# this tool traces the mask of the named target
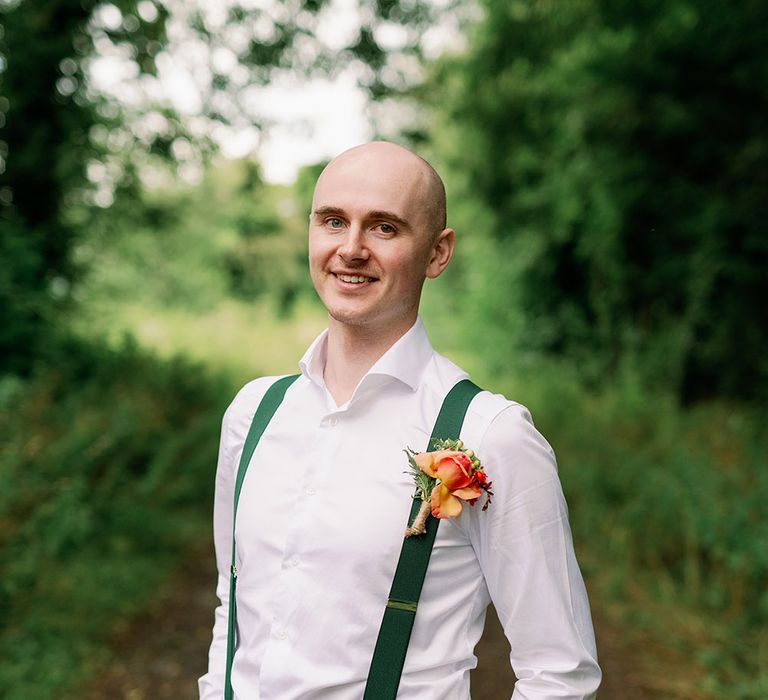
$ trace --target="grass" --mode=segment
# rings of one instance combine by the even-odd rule
[[[273,308],[267,301],[262,300],[249,304],[231,299],[203,312],[174,308],[153,307],[145,304],[121,303],[107,306],[94,303],[85,309],[83,315],[74,321],[77,333],[90,338],[105,338],[111,346],[119,345],[126,335],[135,338],[140,345],[165,358],[181,355],[227,375],[238,385],[260,374],[278,374],[294,372],[305,349],[325,326],[325,312],[319,304],[305,299],[299,303],[295,313],[289,318],[277,318]]]

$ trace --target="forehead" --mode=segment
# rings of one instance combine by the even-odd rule
[[[333,207],[356,213],[367,211],[391,211],[410,221],[417,222],[425,209],[427,193],[427,176],[418,162],[402,154],[361,152],[346,154],[331,162],[318,179],[313,198],[313,210],[323,207]]]

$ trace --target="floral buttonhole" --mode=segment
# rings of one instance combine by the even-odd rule
[[[433,438],[432,443],[432,451],[417,453],[409,448],[405,450],[416,487],[414,498],[420,499],[422,504],[413,522],[405,531],[405,537],[424,534],[426,530],[426,522],[430,514],[437,518],[455,518],[461,513],[464,501],[469,502],[472,507],[485,492],[485,501],[481,510],[486,511],[491,501],[491,485],[479,460],[473,451],[466,448],[461,440]]]

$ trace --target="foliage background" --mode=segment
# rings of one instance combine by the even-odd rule
[[[14,698],[72,697],[109,656],[109,630],[147,605],[154,584],[167,578],[179,556],[208,536],[213,464],[221,412],[238,385],[256,374],[286,372],[324,323],[306,273],[305,222],[312,186],[322,164],[306,167],[291,187],[267,184],[256,160],[226,161],[217,155],[216,129],[258,119],[243,110],[244,86],[284,73],[333,75],[353,64],[377,102],[379,134],[417,148],[445,175],[450,219],[459,234],[459,254],[446,275],[427,288],[422,311],[434,344],[472,372],[480,383],[527,403],[557,451],[579,553],[598,621],[643,648],[635,662],[651,698],[761,698],[768,695],[768,524],[766,311],[768,118],[768,8],[761,2],[552,2],[484,0],[447,6],[393,1],[356,4],[359,30],[341,50],[331,51],[313,38],[328,4],[309,0],[284,4],[266,29],[260,11],[233,3],[222,21],[168,2],[6,2],[0,2],[0,350],[0,477],[6,485],[0,502],[0,696]],[[250,38],[237,49],[237,71],[201,73],[205,96],[199,114],[180,113],[148,89],[144,100],[129,104],[97,91],[89,80],[89,63],[109,47],[135,63],[134,79],[151,86],[159,55],[171,50],[182,13],[188,42],[204,50],[244,33]],[[438,21],[461,21],[461,47],[429,60],[421,56],[421,38]],[[402,28],[400,48],[386,50],[381,27]]]

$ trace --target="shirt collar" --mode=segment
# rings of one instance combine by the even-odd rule
[[[422,374],[434,352],[421,320],[418,316],[413,326],[402,336],[376,361],[363,378],[373,375],[392,377],[404,383],[414,390],[418,388]],[[328,331],[326,328],[313,342],[307,350],[299,363],[302,374],[320,387],[325,387],[323,376],[327,353],[327,339]]]

